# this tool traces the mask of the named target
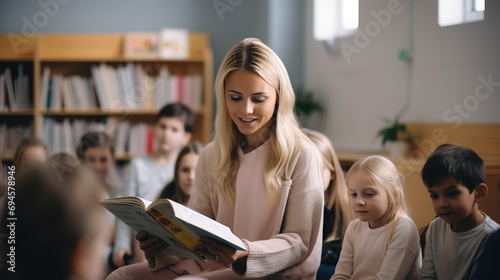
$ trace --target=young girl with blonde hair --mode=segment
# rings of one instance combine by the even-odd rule
[[[334,274],[331,279],[418,279],[421,260],[419,237],[417,229],[410,217],[407,200],[401,181],[401,176],[393,163],[385,157],[379,156],[368,156],[356,162],[347,173],[347,183],[352,209],[358,217],[348,226],[344,240],[341,255]]]
[[[325,200],[323,230],[323,242],[321,264],[317,276],[317,280],[328,279],[333,275],[340,254],[342,242],[346,229],[352,218],[345,176],[333,146],[327,136],[317,131],[303,128],[303,131],[315,145],[321,154],[323,161],[323,179],[325,191]]]
[[[148,268],[148,264],[137,264],[115,271],[107,279],[118,279],[121,275],[136,276],[140,279],[173,279],[183,274],[182,279],[314,279],[320,263],[322,221],[324,196],[321,175],[321,160],[318,152],[312,143],[302,132],[296,120],[293,110],[295,96],[286,69],[277,55],[258,39],[248,38],[233,47],[225,57],[220,67],[216,80],[217,110],[214,139],[201,153],[196,172],[195,188],[189,202],[189,207],[228,226],[236,236],[242,238],[247,250],[238,251],[210,239],[201,239],[202,248],[198,252],[209,261],[204,263],[172,256],[158,256],[160,252],[166,245],[143,231],[136,235],[145,253],[152,273]]]

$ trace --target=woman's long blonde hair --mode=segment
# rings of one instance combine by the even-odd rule
[[[309,137],[321,154],[323,163],[333,176],[333,179],[329,181],[329,184],[325,191],[325,205],[329,211],[333,210],[335,218],[332,231],[329,235],[324,237],[326,243],[327,242],[343,238],[348,225],[352,219],[351,210],[349,203],[348,191],[344,173],[341,166],[332,144],[328,137],[319,132],[308,129],[303,129],[304,134]]]
[[[276,53],[258,39],[248,38],[243,40],[228,52],[222,62],[216,78],[215,89],[218,109],[215,120],[214,146],[213,159],[215,166],[213,174],[217,191],[230,201],[234,201],[235,194],[233,186],[239,165],[237,149],[241,142],[245,139],[233,122],[228,112],[225,97],[225,87],[226,77],[234,71],[240,70],[254,72],[275,89],[277,94],[277,102],[270,129],[269,139],[271,147],[266,166],[264,168],[264,181],[269,197],[269,202],[273,201],[280,192],[282,185],[282,181],[285,177],[285,171],[292,159],[298,156],[300,140],[309,141],[301,131],[293,110],[295,99],[295,95],[285,67]]]
[[[361,172],[372,180],[378,188],[382,188],[385,189],[388,196],[388,208],[383,217],[383,221],[386,226],[384,243],[385,242],[386,248],[392,238],[401,217],[406,216],[410,217],[409,205],[406,197],[402,182],[403,178],[393,163],[388,159],[382,156],[372,155],[359,160],[351,167],[346,176],[347,181],[349,181],[349,177],[355,172]]]

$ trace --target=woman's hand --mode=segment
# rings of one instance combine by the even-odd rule
[[[236,250],[232,248],[214,240],[209,238],[201,238],[200,241],[201,248],[198,249],[197,252],[198,253],[207,259],[218,263],[224,266],[230,268],[231,264],[240,259],[244,258],[248,256],[248,246],[244,243],[247,248],[247,251]]]
[[[156,264],[155,257],[159,255],[163,250],[167,248],[168,245],[158,237],[149,235],[146,231],[141,231],[136,234],[135,237],[140,243],[140,249],[144,251],[146,259],[148,262],[150,267],[155,267]]]

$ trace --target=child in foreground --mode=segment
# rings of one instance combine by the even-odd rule
[[[358,218],[349,224],[345,236],[339,261],[334,274],[331,279],[418,279],[418,271],[421,265],[421,259],[419,237],[416,226],[409,216],[408,204],[400,178],[399,172],[391,161],[381,156],[369,156],[358,161],[351,167],[347,174],[347,183],[352,209]]]
[[[487,187],[485,183],[485,173],[483,161],[473,150],[454,144],[442,144],[428,158],[421,172],[422,179],[431,197],[433,209],[438,217],[430,223],[425,236],[426,242],[422,267],[420,271],[420,279],[468,279],[478,255],[483,249],[484,241],[490,234],[499,229],[499,225],[478,209],[478,204],[485,199],[487,192]]]
[[[15,247],[15,261],[12,266],[14,271],[7,271],[6,278],[0,277],[4,279],[41,279],[64,280],[71,279],[94,280],[104,278],[104,269],[102,265],[105,261],[102,251],[105,247],[109,233],[105,218],[105,211],[99,202],[103,185],[93,172],[81,166],[68,165],[66,161],[57,161],[61,158],[53,157],[47,162],[33,167],[25,171],[24,175],[16,181],[15,196],[15,212],[16,222],[8,221],[6,216],[1,217],[2,228],[6,228],[7,224],[15,224],[15,244],[7,245],[11,248]]]

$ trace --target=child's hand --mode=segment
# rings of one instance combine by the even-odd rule
[[[155,256],[158,256],[163,250],[167,248],[168,245],[163,241],[157,237],[149,235],[146,231],[141,231],[136,234],[135,237],[140,243],[140,249],[144,251],[146,259],[148,262],[150,267],[155,267]]]
[[[198,249],[197,252],[204,257],[212,261],[217,262],[222,265],[229,268],[231,264],[239,259],[244,258],[248,256],[248,247],[246,251],[236,250],[212,239],[206,238],[201,238],[200,243],[202,248]]]

